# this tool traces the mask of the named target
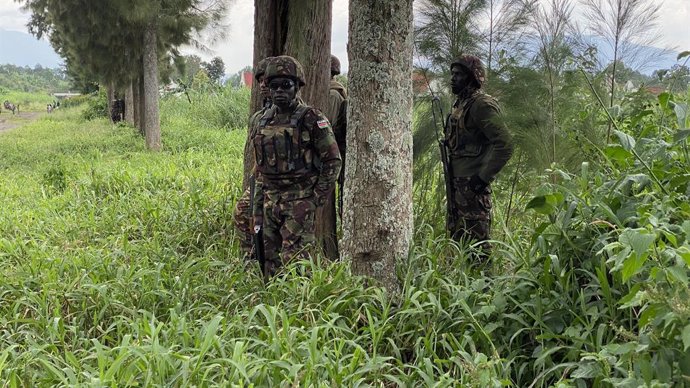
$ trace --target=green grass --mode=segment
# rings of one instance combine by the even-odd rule
[[[55,99],[50,93],[33,93],[17,91],[3,91],[0,95],[0,104],[7,100],[16,105],[19,105],[20,112],[39,111],[46,111],[46,105],[55,101]],[[2,114],[11,113],[4,109],[4,107],[0,106],[3,110]]]
[[[504,224],[509,179],[496,184],[496,250],[494,265],[483,268],[467,261],[467,249],[443,238],[437,209],[417,206],[417,227],[410,259],[397,269],[404,287],[401,298],[392,301],[384,291],[351,274],[347,263],[297,262],[265,288],[256,265],[241,261],[230,218],[241,187],[244,129],[237,129],[246,112],[220,112],[229,97],[239,105],[248,97],[225,91],[200,108],[172,96],[162,101],[163,152],[149,153],[135,129],[103,120],[83,121],[81,109],[66,109],[0,135],[0,387],[86,386],[149,387],[274,386],[477,387],[504,386],[683,386],[689,359],[683,357],[685,323],[690,318],[686,259],[690,226],[683,223],[690,211],[652,189],[609,181],[608,175],[643,178],[632,162],[620,163],[630,170],[566,173],[563,184],[536,184],[544,178],[524,173],[520,197],[537,198],[528,206],[521,200],[507,228]],[[670,165],[662,181],[681,198],[679,183],[669,177],[684,175],[683,154],[671,149],[667,160],[651,145],[656,164],[664,160]],[[638,259],[624,248],[630,244],[652,255],[632,276],[621,276],[622,269]],[[437,181],[427,189],[416,187],[415,198],[428,203]],[[652,239],[637,227],[655,224],[661,232]],[[628,214],[638,225],[629,225],[615,218]],[[636,241],[649,242],[646,251]]]

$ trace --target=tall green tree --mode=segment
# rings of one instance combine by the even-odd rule
[[[615,88],[618,77],[619,63],[624,63],[628,66],[635,68],[653,62],[659,53],[649,48],[657,46],[661,40],[657,24],[662,3],[657,1],[649,0],[580,0],[585,8],[585,13],[591,33],[601,38],[610,46],[611,52],[610,58],[605,58],[611,63],[609,77],[609,108],[613,107],[615,100]],[[610,137],[611,123],[608,124],[607,139]]]
[[[212,82],[218,83],[225,74],[225,65],[223,61],[220,57],[214,57],[210,62],[202,64]]]

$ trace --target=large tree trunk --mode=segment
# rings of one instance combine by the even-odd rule
[[[407,259],[413,232],[412,187],[412,137],[411,128],[412,106],[412,20],[413,0],[351,0],[349,8],[349,93],[346,172],[345,180],[342,249],[344,258],[352,260],[353,273],[375,278],[392,293],[397,295],[400,286],[395,273],[395,264]]]
[[[144,88],[145,92],[144,97],[145,102],[144,121],[144,125],[146,144],[147,148],[151,150],[157,151],[161,149],[161,135],[159,117],[159,105],[158,101],[159,97],[158,77],[157,38],[155,21],[152,21],[147,27],[144,36]]]
[[[332,18],[332,2],[327,0],[291,0],[288,12],[288,26],[284,54],[293,56],[302,64],[305,74],[305,85],[300,92],[302,99],[309,105],[323,111],[327,110],[329,103],[331,30]],[[317,209],[315,219],[315,234],[319,245],[323,250],[325,256],[331,260],[337,260],[339,256],[335,231],[336,222],[335,203],[335,197],[332,193],[325,205]]]
[[[281,55],[285,44],[285,40],[287,25],[287,0],[254,0],[255,17],[254,24],[263,28],[254,28],[253,68],[256,68],[258,62],[267,57]],[[248,186],[249,178],[254,162],[254,156],[252,146],[245,146],[244,150],[243,167],[243,192]],[[250,106],[250,116],[255,112],[260,109],[263,102],[259,90],[259,85],[255,82],[252,87],[252,92]]]
[[[135,125],[134,114],[134,94],[133,89],[132,82],[129,82],[125,89],[125,121],[131,125]]]

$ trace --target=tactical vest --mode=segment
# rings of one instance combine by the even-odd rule
[[[291,115],[289,123],[281,124],[269,124],[274,118],[276,114],[276,107],[269,109],[260,120],[257,133],[254,138],[254,142],[257,170],[270,179],[272,175],[306,175],[313,174],[312,164],[314,159],[311,135],[309,129],[304,129],[302,124],[304,116],[311,107],[299,104]]]
[[[454,106],[453,112],[448,117],[449,122],[448,125],[449,130],[446,134],[446,139],[450,149],[451,159],[468,158],[476,158],[482,154],[486,146],[486,138],[475,128],[468,128],[466,124],[467,120],[467,114],[477,99],[485,99],[483,93],[478,93]]]

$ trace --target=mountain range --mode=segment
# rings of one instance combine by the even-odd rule
[[[22,32],[5,30],[0,27],[0,64],[11,64],[19,66],[26,66],[33,67],[39,63],[42,67],[55,68],[61,66],[62,60],[47,41],[37,39],[32,35]]]

